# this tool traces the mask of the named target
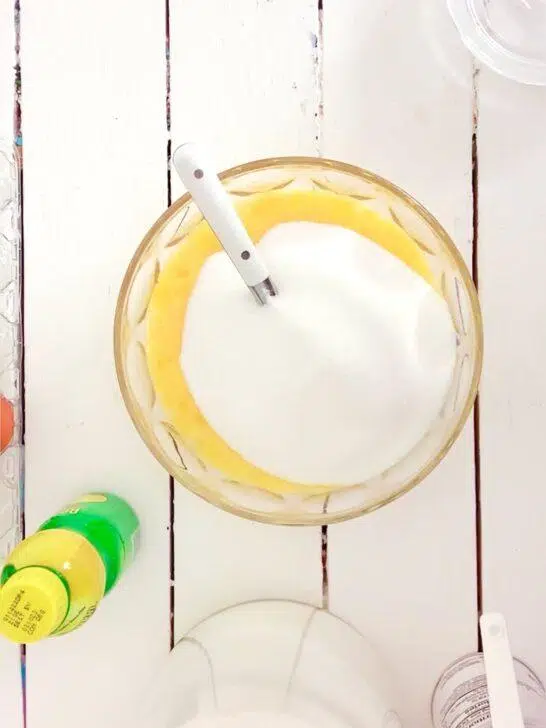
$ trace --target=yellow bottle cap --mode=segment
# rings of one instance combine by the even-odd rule
[[[16,572],[0,589],[0,634],[17,643],[28,643],[35,642],[48,636],[60,626],[67,613],[70,601],[68,590],[61,578],[49,569],[37,566],[24,568]]]

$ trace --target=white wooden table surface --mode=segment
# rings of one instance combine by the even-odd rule
[[[143,521],[143,549],[136,565],[83,630],[27,648],[24,700],[19,649],[0,641],[0,726],[8,728],[26,728],[141,728],[128,720],[129,710],[166,659],[170,646],[193,622],[223,605],[257,597],[287,597],[326,605],[355,624],[390,662],[406,726],[429,727],[429,699],[436,679],[447,662],[477,647],[477,617],[481,607],[505,612],[515,651],[546,679],[546,580],[544,576],[546,497],[546,324],[545,247],[546,89],[519,86],[477,66],[462,45],[442,0],[166,0],[20,0],[24,191],[26,440],[25,516],[27,533],[72,497],[88,489],[114,489],[132,501]],[[112,348],[113,311],[122,274],[140,238],[179,187],[168,171],[168,145],[193,136],[208,144],[222,167],[264,156],[290,154],[326,155],[369,168],[399,184],[425,204],[451,233],[478,279],[486,329],[486,358],[478,414],[438,470],[411,494],[370,516],[327,529],[288,529],[248,523],[215,509],[179,487],[170,493],[168,478],[138,438],[124,410],[115,379]],[[15,27],[13,0],[0,0],[0,136],[12,138]],[[322,535],[327,547],[327,563],[322,563]]]

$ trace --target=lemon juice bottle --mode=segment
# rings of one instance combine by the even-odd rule
[[[109,493],[92,493],[85,495],[45,522],[36,533],[23,541],[12,551],[0,575],[0,634],[17,643],[31,643],[50,636],[66,634],[83,625],[94,613],[100,601],[115,585],[135,556],[139,531],[139,521],[133,509],[121,498]]]

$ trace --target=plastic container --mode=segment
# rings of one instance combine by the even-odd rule
[[[21,281],[21,242],[19,226],[20,204],[18,177],[17,149],[8,141],[0,138],[0,313],[0,398],[4,398],[0,404],[0,561],[4,560],[20,539],[20,507],[23,480],[22,403],[23,388],[21,372],[22,350]]]
[[[449,10],[465,44],[478,59],[502,75],[523,83],[538,85],[546,85],[546,0],[448,0]]]
[[[142,724],[156,728],[399,728],[401,724],[391,693],[390,675],[379,657],[362,635],[345,622],[328,612],[309,605],[284,601],[259,601],[238,605],[211,616],[195,627],[178,643],[155,679],[146,703],[135,706]]]
[[[475,725],[484,728],[494,728],[492,723],[483,653],[476,653],[462,657],[448,666],[437,683],[432,700],[432,717],[434,728],[470,728]],[[514,658],[514,667],[523,718],[526,728],[546,728],[546,692],[543,684],[534,671],[518,659]]]
[[[477,295],[470,275],[456,247],[446,232],[430,213],[401,189],[370,172],[339,162],[315,158],[293,157],[256,161],[225,171],[220,176],[233,201],[273,190],[324,190],[349,197],[405,230],[420,248],[435,285],[447,301],[457,335],[456,360],[454,373],[444,406],[426,434],[414,448],[385,472],[349,487],[325,490],[320,494],[271,492],[251,482],[240,482],[217,470],[192,451],[191,443],[178,432],[159,402],[148,370],[146,353],[148,305],[160,271],[174,251],[185,244],[186,237],[201,220],[201,215],[188,194],[172,204],[146,235],[130,263],[121,288],[115,318],[115,356],[118,379],[127,408],[143,440],[159,461],[177,481],[205,499],[229,511],[254,520],[282,524],[310,525],[337,522],[371,511],[395,499],[417,485],[443,458],[457,438],[472,408],[476,393],[482,364],[482,323]]]
[[[139,523],[137,516],[126,502],[113,494],[92,493],[83,496],[43,524],[36,533],[19,544],[10,555],[0,577],[0,634],[15,642],[22,643],[35,642],[49,636],[66,634],[83,625],[93,615],[102,597],[110,591],[133,560],[136,552]]]

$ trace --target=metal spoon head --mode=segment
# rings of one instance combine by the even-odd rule
[[[269,299],[277,295],[277,290],[270,276],[263,281],[255,285],[249,287],[257,302],[262,305],[266,305],[269,303]]]

